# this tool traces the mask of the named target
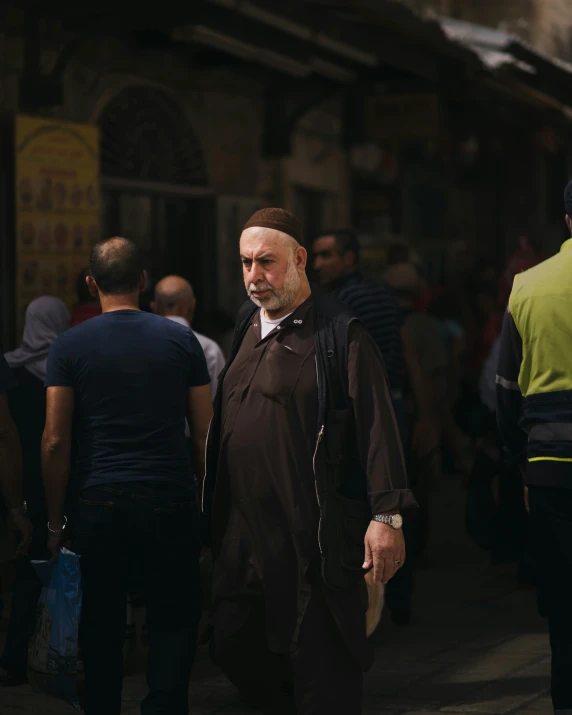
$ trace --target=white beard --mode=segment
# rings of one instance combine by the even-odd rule
[[[267,311],[275,312],[292,303],[300,288],[301,278],[292,256],[288,264],[285,280],[282,286],[279,290],[275,290],[267,283],[252,284],[247,285],[247,292],[250,298],[258,307],[263,308]],[[268,289],[271,293],[268,298],[261,300],[253,296],[251,292],[255,290],[261,290]]]

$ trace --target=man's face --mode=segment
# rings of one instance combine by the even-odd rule
[[[299,293],[306,265],[306,251],[287,236],[273,229],[253,227],[243,232],[240,241],[240,251],[245,285],[248,295],[255,304],[271,312],[279,311],[289,306]]]
[[[317,239],[314,243],[313,249],[314,257],[313,265],[318,281],[323,285],[329,285],[335,283],[349,274],[353,263],[353,253],[348,253],[342,256],[338,251],[334,236],[325,236]]]

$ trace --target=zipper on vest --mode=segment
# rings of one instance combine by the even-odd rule
[[[324,434],[325,426],[323,422],[318,431],[317,439],[313,459],[313,467],[315,486],[317,501],[320,511],[320,515],[318,527],[318,542],[320,553],[323,554],[321,538],[321,524],[322,526],[321,509],[322,505],[318,487],[316,467],[316,461],[318,450]],[[320,376],[317,353],[315,359],[318,396],[319,406],[323,399],[322,386],[320,382]],[[324,420],[324,416],[319,409],[319,420]]]
[[[323,552],[321,538],[321,527],[322,523],[321,514],[321,502],[317,483],[316,466],[316,458],[321,441],[323,437],[324,431],[324,425],[322,425],[318,433],[317,438],[316,446],[313,459],[313,468],[315,480],[315,487],[318,505],[320,509],[320,515],[318,527],[318,542],[319,548],[321,555]]]
[[[313,466],[314,476],[316,476],[316,465],[315,465],[318,449],[324,433],[324,425],[322,425],[319,430],[317,437],[317,441],[313,459]],[[316,491],[318,498],[318,503],[320,503],[317,487],[316,486]]]

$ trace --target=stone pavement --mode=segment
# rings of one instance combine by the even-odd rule
[[[536,614],[534,592],[517,586],[514,567],[489,567],[487,557],[466,540],[463,527],[463,488],[457,480],[445,478],[435,493],[431,548],[426,562],[417,570],[414,623],[407,629],[395,627],[386,616],[374,637],[377,651],[376,661],[365,682],[364,715],[427,715],[435,712],[462,715],[550,715],[549,682],[550,656],[544,621]],[[200,650],[191,688],[191,714],[196,715],[236,715],[253,712],[240,706],[236,692],[219,671],[210,664],[205,648]],[[10,691],[0,691],[0,715],[65,715],[74,712],[66,705],[35,695],[26,686]],[[139,712],[138,703],[144,694],[143,653],[141,648],[125,679],[124,714],[135,715]]]

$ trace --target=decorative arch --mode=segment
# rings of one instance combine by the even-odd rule
[[[202,149],[181,107],[162,89],[144,84],[123,88],[105,107],[99,118],[101,134],[101,176],[108,177],[203,187],[209,184]]]

